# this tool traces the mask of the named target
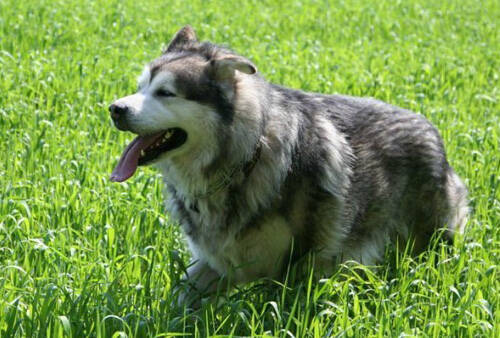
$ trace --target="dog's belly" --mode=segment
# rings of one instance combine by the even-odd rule
[[[188,241],[196,259],[206,262],[221,275],[233,278],[234,283],[245,283],[261,277],[277,278],[282,272],[284,264],[289,255],[293,237],[289,226],[284,218],[276,213],[267,216],[257,224],[250,225],[247,229],[236,235],[226,235],[219,232],[215,238],[212,233],[202,236],[195,243],[190,237]]]

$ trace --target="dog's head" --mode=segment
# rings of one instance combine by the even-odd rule
[[[113,181],[124,181],[133,175],[139,165],[189,156],[203,156],[205,165],[221,156],[235,137],[241,137],[252,124],[247,122],[257,119],[245,115],[238,106],[249,108],[251,99],[240,93],[250,87],[257,69],[249,60],[226,49],[207,42],[198,42],[195,33],[191,27],[187,26],[177,32],[161,56],[146,66],[138,81],[138,89],[136,93],[119,99],[112,103],[109,108],[113,122],[119,130],[130,131],[138,135],[124,151],[119,162],[111,177]],[[256,131],[247,131],[248,141],[254,140]]]

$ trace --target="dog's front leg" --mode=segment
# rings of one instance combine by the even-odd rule
[[[200,307],[202,298],[207,295],[211,295],[219,291],[227,290],[226,279],[221,276],[205,262],[200,260],[198,260],[191,263],[186,272],[186,276],[182,282],[182,287],[178,294],[178,306],[190,306],[196,308]]]

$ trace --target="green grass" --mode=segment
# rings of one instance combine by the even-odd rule
[[[0,153],[4,155],[0,165],[0,336],[83,336],[104,337],[190,335],[194,336],[225,335],[303,337],[468,336],[500,336],[499,282],[500,164],[500,2],[496,0],[438,1],[219,1],[97,1],[1,0],[0,5]],[[115,98],[131,93],[144,63],[156,57],[174,32],[189,22],[201,38],[228,45],[252,59],[270,81],[306,90],[374,97],[420,112],[429,118],[441,131],[452,165],[469,186],[473,213],[464,237],[451,248],[435,243],[435,249],[414,260],[402,254],[387,253],[389,263],[370,269],[360,266],[346,266],[328,280],[307,280],[286,286],[262,281],[237,289],[230,297],[194,313],[171,307],[171,286],[181,277],[182,263],[189,259],[178,228],[163,211],[159,173],[150,168],[142,169],[126,184],[113,184],[107,179],[129,136],[111,127],[106,107]]]

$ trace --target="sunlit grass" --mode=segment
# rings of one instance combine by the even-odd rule
[[[0,336],[148,336],[189,333],[195,336],[218,335],[322,337],[335,335],[351,337],[378,336],[500,336],[499,305],[500,141],[500,3],[496,1],[256,1],[22,1],[0,0],[0,151],[3,155],[0,168]],[[424,114],[441,130],[450,162],[469,187],[473,213],[465,236],[452,247],[439,245],[416,260],[389,250],[386,264],[376,268],[347,265],[327,280],[308,279],[283,285],[272,281],[261,281],[243,288],[195,313],[172,307],[171,285],[181,277],[183,263],[188,258],[178,229],[163,211],[160,176],[153,169],[143,169],[125,184],[112,184],[107,178],[129,136],[112,129],[106,108],[114,98],[133,92],[142,65],[156,56],[174,32],[189,22],[201,38],[228,45],[250,58],[270,81],[305,90],[375,97]]]

